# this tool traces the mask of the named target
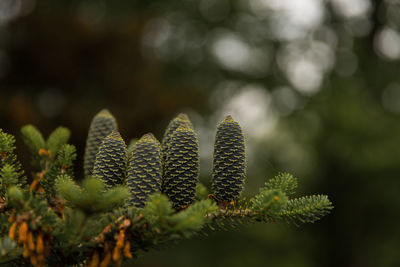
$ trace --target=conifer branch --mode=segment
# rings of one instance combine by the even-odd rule
[[[23,127],[22,127],[21,131],[23,139],[26,145],[30,150],[32,155],[38,155],[40,149],[45,149],[46,145],[45,141],[42,135],[38,129],[35,126],[31,125],[27,125]]]
[[[12,135],[5,133],[0,129],[0,202],[4,200],[7,198],[6,193],[8,188],[12,186],[17,186],[21,187],[26,185],[26,178],[23,171],[21,169],[21,165],[18,161],[16,155],[14,154],[15,146],[15,139]],[[0,211],[2,204],[0,203]]]
[[[297,179],[291,174],[287,173],[279,173],[277,176],[271,179],[265,183],[265,187],[263,187],[267,190],[280,190],[280,191],[288,196],[293,195],[298,185]]]
[[[282,219],[288,222],[293,224],[298,225],[305,223],[313,223],[319,220],[324,216],[329,213],[333,208],[332,204],[326,195],[314,195],[312,196],[307,196],[290,200],[284,210],[279,213]]]
[[[244,187],[246,172],[244,137],[239,123],[229,116],[218,126],[215,141],[212,180],[213,194],[209,195],[206,187],[198,182],[199,168],[199,144],[194,128],[187,115],[181,114],[171,121],[166,131],[161,145],[152,134],[145,135],[139,140],[132,141],[128,150],[116,127],[116,121],[108,111],[102,110],[93,120],[89,131],[84,162],[85,179],[78,183],[72,166],[76,157],[76,147],[67,143],[70,133],[66,128],[60,127],[53,131],[45,142],[40,132],[32,125],[24,126],[21,131],[25,142],[32,155],[32,165],[35,170],[31,185],[27,183],[15,154],[14,137],[0,130],[0,263],[12,266],[22,266],[31,264],[36,267],[49,266],[107,266],[111,263],[119,267],[124,260],[137,257],[138,253],[210,230],[226,230],[247,224],[259,222],[268,223],[283,221],[296,225],[315,222],[330,212],[333,207],[326,195],[316,195],[290,199],[297,186],[297,179],[286,173],[282,173],[266,182],[257,195],[249,199],[239,197]]]
[[[67,128],[63,127],[59,127],[53,131],[48,138],[46,144],[46,146],[49,151],[51,156],[55,156],[58,152],[61,147],[67,143],[70,137],[70,132]]]
[[[67,202],[67,204],[81,210],[89,215],[96,213],[104,212],[124,203],[129,194],[127,189],[123,187],[115,187],[105,191],[105,185],[100,179],[93,177],[94,178],[89,177],[82,181],[82,186],[78,186],[69,176],[63,174],[57,181],[56,187],[58,192]]]

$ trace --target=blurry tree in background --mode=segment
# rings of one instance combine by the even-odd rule
[[[0,0],[0,122],[2,127],[15,134],[24,123],[34,123],[47,133],[60,124],[70,127],[73,133],[73,142],[81,148],[80,160],[90,119],[100,108],[107,107],[120,118],[122,135],[127,139],[152,131],[159,137],[169,118],[180,111],[189,112],[199,133],[203,165],[209,165],[215,125],[226,114],[230,113],[242,123],[247,135],[249,173],[247,191],[251,192],[279,170],[292,172],[301,178],[304,191],[328,193],[336,207],[334,213],[316,225],[303,227],[298,231],[276,225],[256,226],[230,234],[211,235],[211,240],[190,241],[139,260],[136,266],[335,266],[399,266],[400,262],[397,254],[400,246],[400,204],[398,196],[400,165],[400,2],[395,0],[376,1],[370,0],[182,0],[144,1]],[[204,167],[202,173],[210,173]]]

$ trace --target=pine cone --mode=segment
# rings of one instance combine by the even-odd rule
[[[154,136],[154,135],[150,133],[145,135],[138,141],[136,143],[131,156],[128,169],[127,185],[131,193],[131,198],[130,203],[139,208],[143,208],[149,195],[155,192],[160,192],[161,184],[162,167],[161,164],[161,146],[158,140]]]
[[[127,149],[126,145],[118,131],[114,131],[105,138],[99,148],[96,158],[93,171],[93,175],[101,178],[104,182],[107,188],[110,188],[116,185],[124,184],[123,183],[126,176],[127,158]]]
[[[108,136],[112,131],[117,130],[117,124],[115,119],[111,113],[107,109],[103,109],[94,117],[91,123],[87,139],[84,157],[84,172],[85,176],[90,176],[93,172],[93,168],[96,157],[99,147],[106,136]]]
[[[193,129],[193,126],[189,119],[187,115],[183,113],[181,113],[172,120],[170,122],[166,129],[162,142],[162,162],[165,162],[167,154],[166,153],[167,150],[170,145],[172,137],[173,134],[178,127],[182,125],[187,125],[188,127]]]
[[[197,136],[193,129],[187,125],[180,125],[173,134],[171,140],[166,152],[167,155],[164,167],[165,167],[164,173],[162,190],[169,198],[172,202],[175,209],[180,209],[193,203],[195,195],[196,186],[199,174],[199,148]]]
[[[239,123],[233,120],[232,116],[227,116],[225,120],[218,126],[215,139],[212,176],[213,180],[212,185],[215,197],[220,200],[227,202],[232,201],[238,198],[244,187],[245,177],[246,173],[245,168],[245,150],[244,137]]]

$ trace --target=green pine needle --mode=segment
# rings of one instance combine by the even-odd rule
[[[297,179],[292,175],[288,173],[279,173],[277,176],[271,179],[265,183],[265,188],[260,190],[268,189],[266,190],[272,190],[276,189],[281,191],[288,196],[289,196],[294,194],[298,184]]]
[[[7,164],[6,164],[1,168],[0,169],[0,196],[4,196],[7,190],[10,186],[23,186],[20,182],[20,173],[16,168],[16,166]]]
[[[25,143],[30,150],[33,156],[39,155],[38,154],[40,149],[42,149],[46,148],[46,144],[44,139],[42,135],[38,129],[35,126],[31,125],[27,125],[23,127],[22,127],[21,131],[23,139]]]
[[[17,161],[17,157],[14,153],[15,149],[15,139],[12,135],[5,133],[0,129],[0,197],[5,198],[6,193],[8,186],[18,186],[22,187],[26,185],[26,178],[21,168],[21,164]]]
[[[82,186],[78,186],[70,177],[63,175],[58,178],[56,185],[59,194],[73,207],[75,207],[83,211],[87,214],[91,214],[104,212],[123,204],[126,199],[129,195],[127,188],[119,186],[106,191],[105,190],[105,186],[100,179],[92,177],[87,178],[82,182]]]
[[[67,175],[72,177],[74,173],[73,170],[73,163],[77,156],[76,153],[76,148],[72,145],[66,144],[59,148],[56,157],[52,160],[50,164],[48,173],[45,174],[43,179],[40,182],[44,189],[48,198],[54,197],[55,193],[54,185],[55,181],[55,177],[62,175]]]
[[[0,129],[0,153],[1,155],[5,154],[6,157],[7,153],[12,153],[15,149],[15,140],[14,136],[11,135],[4,132],[2,131],[4,130]]]
[[[287,197],[281,190],[277,189],[271,190],[262,190],[259,194],[255,196],[252,200],[251,210],[257,213],[262,218],[268,217],[276,219],[281,211],[284,209],[288,201]]]
[[[298,225],[305,223],[313,223],[318,220],[319,220],[324,216],[330,213],[333,207],[331,202],[326,195],[315,195],[311,196],[307,196],[290,200],[287,204],[286,208],[279,215],[286,221],[293,224]]]
[[[172,208],[172,204],[171,203],[166,196],[159,193],[158,193],[151,195],[148,199],[146,204],[142,211],[142,213],[144,217],[150,223],[155,225],[158,224],[163,223],[165,222],[167,217],[171,215],[174,211]]]
[[[206,222],[210,221],[210,218],[206,215],[216,212],[218,209],[217,205],[209,199],[199,201],[190,206],[186,209],[180,212],[173,215],[168,221],[173,224],[173,231],[181,233],[185,238],[189,238],[191,236],[196,232],[201,230]]]
[[[73,166],[76,155],[75,146],[67,144],[70,133],[66,128],[59,127],[50,135],[46,143],[38,130],[32,124],[22,128],[23,139],[33,154],[33,183],[28,187],[15,154],[14,137],[0,130],[0,235],[14,237],[19,234],[22,221],[26,221],[35,241],[40,233],[44,235],[47,266],[79,266],[91,263],[92,256],[98,252],[102,261],[112,250],[114,263],[121,263],[117,243],[131,244],[130,252],[136,256],[139,251],[157,247],[168,242],[190,237],[200,233],[207,234],[206,230],[227,230],[251,223],[284,221],[296,225],[315,222],[330,212],[334,208],[326,195],[318,195],[289,199],[297,187],[297,179],[284,172],[266,182],[258,194],[249,199],[239,198],[244,186],[246,171],[244,137],[240,125],[229,116],[218,126],[215,141],[212,177],[213,194],[209,195],[206,187],[198,182],[199,170],[199,146],[197,136],[186,114],[179,114],[168,126],[161,145],[152,134],[144,135],[140,140],[131,142],[129,152],[122,137],[116,129],[116,121],[106,109],[94,117],[89,133],[85,155],[85,178],[80,184],[75,181]],[[22,266],[29,263],[31,257],[23,258],[21,248],[24,244],[2,237],[0,241],[0,265]],[[18,226],[18,233],[10,232],[10,225]],[[133,205],[127,207],[129,200]],[[124,251],[125,256],[130,254]]]
[[[70,132],[67,128],[63,127],[58,127],[51,133],[47,140],[46,147],[50,150],[51,156],[55,156],[58,152],[61,147],[67,143],[70,137]]]

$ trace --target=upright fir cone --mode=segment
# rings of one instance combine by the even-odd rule
[[[221,201],[228,202],[232,201],[238,198],[244,187],[245,177],[246,174],[245,151],[244,137],[240,125],[231,116],[227,116],[224,121],[219,124],[216,135],[215,140],[213,161],[212,182],[212,187],[216,198]]]
[[[110,188],[116,185],[124,184],[123,183],[126,175],[127,161],[128,154],[126,145],[124,141],[118,131],[114,131],[104,139],[99,148],[96,158],[93,171],[93,175],[101,178],[104,182],[107,188]]]
[[[166,194],[172,202],[175,209],[180,209],[193,203],[195,196],[195,192],[199,174],[199,148],[197,136],[192,127],[184,124],[176,129],[173,134],[169,145],[166,152],[167,154],[164,166],[164,174],[162,188],[162,192]]]
[[[162,140],[162,162],[165,162],[167,154],[167,150],[170,145],[172,137],[173,134],[178,127],[182,125],[187,125],[188,127],[193,129],[193,126],[189,119],[187,115],[183,113],[179,113],[175,118],[171,120],[167,127]]]
[[[150,133],[144,135],[140,140],[136,142],[135,146],[131,155],[128,169],[127,180],[127,185],[131,193],[130,203],[139,208],[143,208],[149,195],[156,192],[160,192],[161,188],[161,177],[162,173],[161,158],[161,146],[158,140],[154,136],[154,135]]]
[[[92,175],[93,171],[94,164],[99,147],[106,136],[108,136],[112,131],[117,130],[117,124],[115,119],[111,113],[107,109],[103,109],[94,117],[91,123],[88,134],[85,151],[84,158],[84,173],[86,177]]]

